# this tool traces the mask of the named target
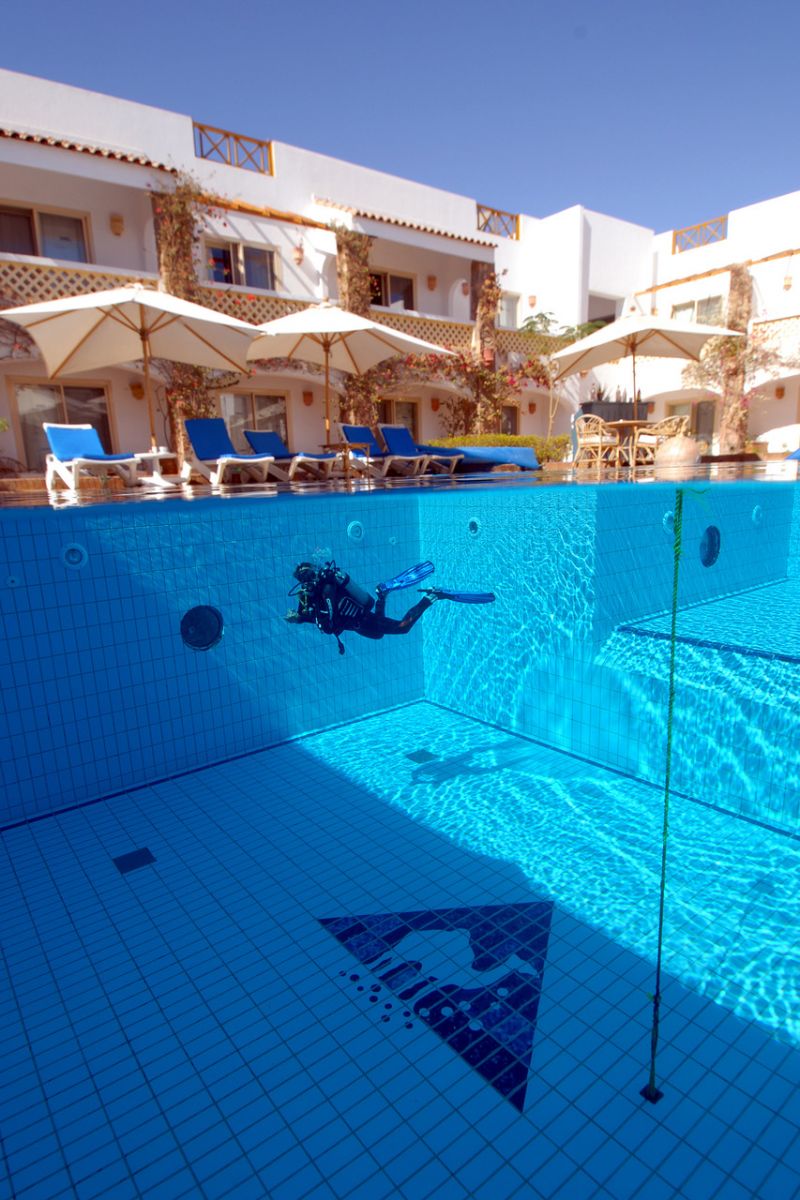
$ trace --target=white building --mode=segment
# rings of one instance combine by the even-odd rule
[[[217,130],[185,116],[0,69],[0,307],[111,287],[136,279],[155,284],[158,278],[152,194],[169,188],[174,171],[189,173],[213,201],[197,250],[205,303],[257,323],[336,294],[336,222],[370,235],[376,318],[433,343],[466,349],[470,344],[475,287],[488,266],[502,273],[499,360],[514,363],[531,354],[530,339],[516,330],[529,315],[550,312],[564,326],[634,310],[723,321],[731,264],[747,263],[754,279],[754,321],[766,324],[790,351],[798,341],[800,278],[794,280],[795,231],[800,225],[800,192],[755,205],[693,229],[661,234],[578,206],[541,218],[484,207],[478,201],[272,141]],[[100,429],[110,450],[142,449],[149,435],[138,365],[49,380],[42,362],[10,336],[0,343],[0,415],[10,426],[0,437],[0,455],[21,461],[29,471],[42,468],[42,420],[90,420]],[[321,376],[293,371],[252,376],[219,398],[233,432],[250,423],[281,429],[293,449],[314,450],[324,440]],[[714,396],[681,388],[681,363],[645,359],[638,367],[638,384],[655,417],[691,410],[694,429],[710,437],[715,420]],[[408,423],[421,441],[440,435],[441,386],[420,386],[385,400],[385,418]],[[751,434],[800,421],[800,375],[774,380],[751,414]],[[572,411],[598,381],[613,392],[630,386],[630,366],[626,362],[567,382],[553,432],[566,432]],[[548,397],[529,385],[506,419],[510,432],[546,433]]]

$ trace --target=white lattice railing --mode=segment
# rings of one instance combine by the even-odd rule
[[[151,274],[119,273],[88,267],[58,265],[50,263],[37,263],[0,255],[0,306],[7,307],[55,299],[61,297],[90,293],[127,285],[138,281],[153,286],[157,283],[157,276]]]
[[[124,274],[88,267],[26,262],[16,258],[0,256],[0,307],[8,307],[74,295],[90,293],[127,285],[138,280],[150,286],[157,284],[157,276],[150,274]],[[259,324],[307,307],[308,301],[232,288],[204,287],[202,291],[202,303],[217,311]],[[462,351],[470,349],[473,328],[471,324],[438,319],[412,313],[374,311],[371,316],[378,322],[436,345]],[[546,349],[540,340],[513,330],[499,330],[496,338],[500,357],[512,353],[527,358]]]

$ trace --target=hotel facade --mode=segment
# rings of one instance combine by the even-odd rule
[[[752,280],[752,328],[760,327],[789,364],[800,356],[800,191],[736,210],[687,229],[658,232],[577,206],[543,217],[505,211],[488,178],[479,198],[458,195],[271,140],[270,130],[226,131],[188,116],[0,69],[0,308],[120,286],[136,280],[156,287],[159,278],[153,196],[171,188],[177,175],[189,175],[209,199],[195,249],[203,304],[257,324],[337,295],[336,225],[369,235],[374,319],[438,345],[467,350],[471,343],[477,291],[488,269],[498,273],[504,291],[498,315],[497,362],[517,366],[535,352],[537,342],[520,328],[529,316],[551,314],[559,327],[635,312],[724,324],[732,268],[745,266]],[[43,421],[92,422],[111,451],[143,449],[150,438],[140,363],[50,380],[40,357],[6,325],[0,343],[0,416],[9,428],[0,434],[0,455],[38,473],[44,462]],[[325,440],[321,374],[290,368],[246,377],[219,395],[219,407],[237,441],[246,425],[279,430],[293,450],[315,450]],[[653,418],[686,412],[693,432],[713,445],[720,418],[714,391],[684,386],[680,361],[644,359],[637,366],[637,386]],[[777,454],[800,445],[800,369],[787,366],[760,387],[749,412],[750,435]],[[382,400],[382,419],[407,424],[422,441],[442,436],[441,401],[448,393],[441,383],[402,389]],[[564,380],[551,432],[566,433],[577,406],[602,390],[621,399],[632,391],[629,361]],[[546,435],[550,397],[530,382],[502,417],[506,432]],[[166,442],[163,382],[158,390],[157,439]]]

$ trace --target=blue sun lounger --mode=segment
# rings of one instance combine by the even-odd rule
[[[244,434],[254,453],[272,455],[275,461],[270,473],[286,481],[291,481],[298,472],[303,472],[317,479],[328,479],[338,457],[337,452],[319,453],[291,452],[277,433],[271,431],[255,430],[244,430]]]
[[[128,486],[135,486],[140,483],[137,460],[134,454],[107,454],[104,450],[97,431],[91,424],[60,424],[44,422],[43,427],[50,449],[46,457],[46,486],[49,491],[55,490],[55,478],[59,477],[71,492],[79,488],[82,474],[101,476],[111,473],[119,475]]]
[[[275,457],[263,454],[253,455],[237,453],[230,439],[224,420],[220,418],[187,418],[184,423],[191,450],[185,459],[182,469],[182,479],[188,484],[193,470],[214,486],[224,485],[227,472],[242,472],[255,482],[267,482]]]
[[[376,478],[385,478],[392,469],[406,476],[414,476],[424,472],[427,468],[430,460],[429,455],[417,453],[389,453],[381,449],[371,429],[367,426],[360,425],[340,424],[343,440],[356,446],[366,446],[367,450],[355,449],[350,453],[355,465],[363,464],[371,475]]]
[[[389,453],[409,456],[418,455],[427,455],[431,469],[436,472],[453,474],[458,464],[463,458],[463,454],[454,449],[416,444],[409,428],[401,425],[379,424],[379,429]]]

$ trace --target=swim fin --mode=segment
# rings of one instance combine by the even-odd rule
[[[435,571],[433,562],[426,561],[409,568],[392,579],[378,584],[376,589],[378,593],[386,593],[391,591],[410,587],[426,578]]]
[[[436,599],[445,599],[461,603],[472,604],[483,604],[495,602],[495,595],[492,593],[460,593],[446,589],[434,588],[418,590]]]

